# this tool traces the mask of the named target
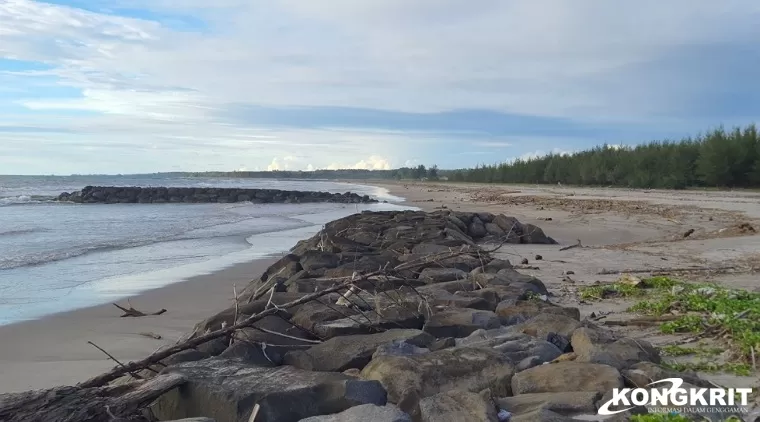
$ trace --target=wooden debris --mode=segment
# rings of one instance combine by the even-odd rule
[[[141,332],[137,334],[139,335],[151,338],[158,340],[162,339],[162,336],[158,334],[151,332]]]
[[[147,314],[132,307],[131,303],[127,300],[129,308],[125,308],[115,303],[112,304],[124,312],[124,314],[120,317],[136,317],[153,316],[160,315],[166,312],[166,309],[162,309],[156,312],[152,313],[147,313]]]
[[[100,422],[118,420],[128,420],[132,422],[148,422],[149,420],[141,411],[158,397],[182,384],[187,380],[179,374],[161,374],[147,381],[137,381],[126,385],[82,388],[84,387],[57,387],[52,389],[6,394],[0,394],[0,420],[7,422],[51,422],[55,421]]]
[[[582,247],[581,240],[579,239],[577,239],[577,243],[576,244],[560,248],[559,251],[564,251],[575,248],[580,247]]]

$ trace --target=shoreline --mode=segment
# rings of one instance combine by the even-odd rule
[[[232,266],[210,274],[194,276],[184,281],[145,291],[131,297],[130,302],[137,309],[148,313],[166,309],[163,315],[121,319],[121,311],[109,303],[46,316],[39,319],[19,322],[0,326],[0,374],[0,393],[20,392],[26,390],[47,388],[59,385],[72,385],[110,369],[117,364],[86,342],[91,341],[124,362],[141,359],[166,343],[174,343],[198,322],[234,304],[233,285],[240,291],[279,258],[272,256]],[[163,337],[157,340],[139,333],[154,333]],[[116,302],[125,307],[126,300]]]
[[[466,186],[442,183],[429,184],[380,181],[344,181],[349,183],[385,189],[389,195],[405,199],[391,204],[431,211],[444,207],[452,210],[502,213],[517,217],[521,222],[536,224],[565,246],[582,239],[585,247],[558,253],[556,245],[522,245],[505,249],[502,258],[517,263],[523,258],[538,266],[535,270],[521,271],[540,278],[554,295],[552,301],[563,306],[576,306],[584,317],[593,312],[622,312],[626,303],[582,303],[572,291],[582,285],[615,280],[617,275],[599,276],[602,268],[635,268],[643,265],[674,266],[736,260],[759,248],[760,236],[720,237],[709,234],[738,218],[754,222],[759,216],[753,213],[739,215],[747,205],[744,195],[733,196],[735,201],[711,201],[707,198],[689,198],[690,192],[684,192],[682,198],[658,191],[621,198],[621,190],[535,188],[531,186]],[[0,372],[7,376],[0,380],[0,393],[76,383],[116,366],[104,355],[86,342],[93,341],[120,360],[128,361],[142,358],[167,342],[172,342],[192,329],[195,324],[232,304],[232,285],[237,284],[238,290],[265,271],[279,256],[270,256],[138,294],[132,297],[132,305],[141,311],[153,312],[166,307],[167,313],[158,317],[119,318],[121,312],[110,304],[91,307],[0,327]],[[718,274],[709,278],[724,284],[745,288],[753,287],[753,274]],[[677,218],[670,215],[668,205],[699,202],[704,208],[695,211],[685,207]],[[685,240],[680,236],[686,227],[699,227],[693,239]],[[564,274],[570,268],[578,285],[569,287]],[[142,336],[138,332],[154,332],[163,336],[161,341]],[[718,376],[715,381],[737,383],[737,379],[731,376]],[[639,208],[638,201],[652,202],[652,208]],[[715,196],[723,199],[731,194],[716,191]],[[542,262],[534,261],[537,254],[544,256]],[[647,339],[652,333],[635,333]],[[578,204],[580,200],[588,201],[589,206]]]
[[[117,364],[87,342],[91,341],[107,351],[122,362],[137,360],[153,352],[162,345],[175,342],[201,320],[232,305],[234,301],[233,286],[240,292],[252,280],[258,277],[301,239],[307,238],[318,232],[323,223],[311,221],[312,215],[303,214],[304,221],[309,221],[312,226],[253,235],[246,238],[257,237],[266,244],[258,248],[252,247],[204,262],[165,269],[114,279],[122,281],[130,280],[128,287],[112,286],[119,297],[107,303],[49,314],[37,318],[0,325],[0,374],[0,394],[75,384],[112,368]],[[135,309],[148,313],[168,309],[163,315],[121,319],[122,312],[111,304],[112,301],[126,307],[128,297]],[[358,205],[358,209],[386,208],[386,205],[407,207],[405,201]],[[343,217],[344,212],[334,212],[329,221]],[[158,340],[138,333],[155,333],[162,337]],[[348,205],[347,214],[355,213],[354,207]],[[172,280],[168,283],[157,280],[165,276]],[[241,259],[247,255],[253,255],[254,259]],[[380,187],[386,197],[390,193]],[[299,235],[287,235],[288,231]]]

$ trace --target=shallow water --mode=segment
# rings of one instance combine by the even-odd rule
[[[367,209],[401,209],[391,204],[214,204],[103,204],[81,205],[50,202],[59,192],[76,190],[88,185],[157,186],[185,187],[190,186],[240,187],[339,192],[350,191],[388,201],[399,201],[379,188],[322,181],[282,181],[255,179],[180,178],[164,177],[31,177],[0,176],[0,325],[99,304],[243,262],[288,250],[299,240],[317,232],[324,223]]]

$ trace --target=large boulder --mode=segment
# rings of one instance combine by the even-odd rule
[[[301,370],[290,366],[282,366],[272,368],[253,366],[230,360],[215,358],[197,362],[188,362],[167,368],[165,372],[182,374],[187,380],[185,384],[161,396],[153,406],[154,415],[163,420],[202,416],[214,418],[218,422],[247,422],[255,404],[260,406],[256,422],[296,422],[307,417],[335,413],[363,404],[386,405],[386,394],[379,382],[358,380],[340,373],[314,372]]]
[[[479,393],[455,390],[451,390],[421,399],[419,403],[420,422],[498,422],[497,412],[494,403],[492,399],[490,390],[486,389]]]
[[[298,422],[361,422],[365,421],[370,422],[412,422],[411,416],[402,411],[395,406],[391,404],[383,406],[379,406],[372,404],[366,404],[353,407],[340,413],[330,415],[314,416],[303,419]]]
[[[435,313],[428,318],[424,325],[423,330],[438,338],[443,337],[465,337],[479,329],[490,329],[497,328],[501,325],[499,318],[494,312],[467,308],[450,308]]]
[[[377,309],[371,312],[367,312],[363,315],[318,323],[314,327],[314,332],[323,339],[327,339],[339,336],[362,334],[373,334],[383,330],[399,328],[414,329],[422,329],[425,320],[423,315],[415,310],[400,306],[391,306],[386,308]]]
[[[392,329],[381,333],[362,335],[354,335],[335,337],[314,346],[309,349],[289,352],[285,357],[285,363],[306,370],[341,372],[351,368],[361,369],[369,363],[378,347],[384,344],[393,342],[395,340],[404,340],[408,343],[421,347],[427,347],[436,339],[432,336],[419,330]]]
[[[538,300],[513,300],[509,299],[499,303],[494,311],[502,318],[503,324],[508,325],[518,324],[541,314],[557,314],[566,316],[578,321],[580,320],[580,313],[578,308],[557,306],[547,302]]]
[[[558,244],[555,240],[547,236],[540,227],[530,224],[523,224],[522,228],[522,232],[521,243],[526,244]]]
[[[517,333],[504,327],[499,329],[489,330],[478,330],[474,332],[467,337],[454,340],[457,346],[492,348],[508,358],[513,362],[521,362],[526,359],[534,358],[536,362],[533,366],[554,360],[562,354],[562,351],[555,345],[547,341],[539,339],[529,335]]]
[[[512,380],[512,390],[515,395],[531,393],[570,392],[576,391],[595,392],[604,394],[613,389],[623,387],[623,378],[616,368],[607,365],[569,361],[537,366],[515,374]]]
[[[499,408],[508,410],[513,416],[513,420],[520,420],[541,422],[546,421],[572,421],[571,416],[582,415],[593,415],[597,412],[596,403],[600,396],[598,392],[552,392],[550,393],[536,393],[522,394],[511,397],[497,398],[496,403]],[[560,419],[553,415],[565,415]]]
[[[447,282],[458,280],[466,280],[468,273],[458,268],[441,268],[429,267],[422,270],[417,278],[427,284]]]
[[[300,263],[303,268],[304,269],[311,272],[317,270],[337,267],[340,263],[340,257],[337,255],[332,253],[315,250],[308,250],[300,257]]]
[[[585,327],[581,327],[574,331],[571,338],[572,347],[577,356],[576,361],[606,364],[622,370],[642,361],[660,363],[660,358],[658,350],[645,340],[637,340],[630,338],[615,339],[612,334],[604,331]]]
[[[541,339],[547,339],[551,333],[558,334],[568,339],[570,338],[574,331],[582,326],[582,323],[575,319],[559,313],[541,313],[526,321],[513,326],[513,330],[529,334]]]
[[[512,362],[497,351],[481,348],[455,347],[415,356],[380,356],[372,360],[362,371],[361,375],[363,379],[380,381],[388,392],[388,400],[399,405],[402,410],[415,412],[418,407],[420,399],[451,390],[479,392],[489,387],[495,396],[511,396],[511,379],[514,374]]]

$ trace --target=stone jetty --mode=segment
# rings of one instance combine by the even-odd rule
[[[590,320],[582,319],[578,308],[558,306],[541,280],[518,271],[509,260],[495,257],[498,247],[517,248],[526,243],[556,244],[541,228],[507,216],[444,210],[432,213],[408,211],[360,213],[328,223],[318,234],[300,242],[240,292],[234,305],[200,322],[178,342],[156,352],[161,359],[146,358],[144,366],[119,369],[80,384],[80,389],[64,395],[47,392],[34,395],[38,407],[17,404],[13,421],[43,421],[33,416],[57,403],[65,407],[75,397],[94,396],[99,402],[86,408],[96,415],[107,403],[116,416],[149,421],[133,407],[135,393],[125,393],[120,400],[104,397],[105,382],[123,383],[132,380],[126,371],[141,379],[142,403],[153,401],[149,408],[150,417],[163,421],[187,419],[222,422],[502,422],[542,422],[591,420],[618,388],[645,388],[650,382],[667,378],[683,378],[683,388],[712,386],[694,374],[678,372],[662,366],[659,351],[645,340],[622,337]],[[627,421],[636,413],[647,413],[645,406],[619,406],[610,410],[626,409],[606,421]]]
[[[290,191],[266,189],[216,188],[196,187],[188,188],[166,187],[118,187],[88,186],[79,191],[61,193],[57,199],[61,201],[90,204],[95,203],[115,204],[120,203],[231,203],[241,202],[264,203],[308,203],[321,202],[344,203],[374,203],[379,202],[367,195],[362,196],[352,192],[338,193],[303,191]]]

